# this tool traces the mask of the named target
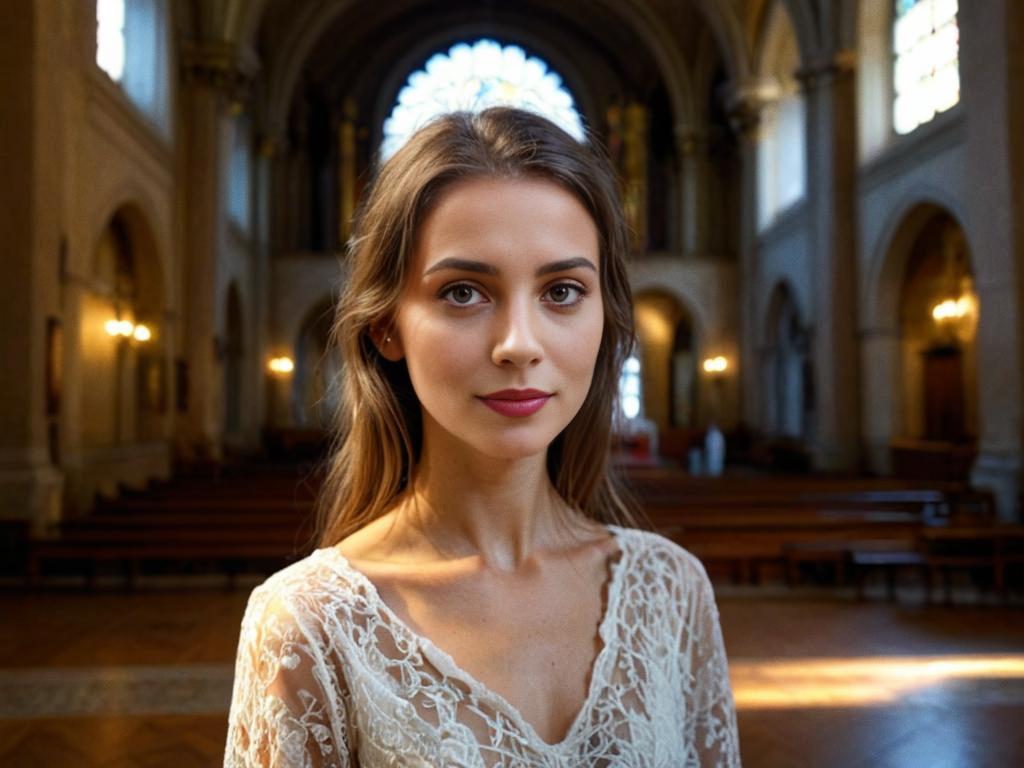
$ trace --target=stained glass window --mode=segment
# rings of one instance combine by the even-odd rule
[[[895,95],[893,115],[894,127],[897,133],[906,134],[958,103],[960,96],[958,6],[958,0],[896,0],[894,31],[894,87]]]
[[[456,110],[478,110],[497,105],[510,105],[534,111],[550,119],[579,140],[584,140],[584,129],[572,97],[557,74],[551,71],[545,62],[514,45],[503,46],[489,38],[471,43],[458,43],[445,52],[432,55],[424,67],[411,75],[399,93],[397,101],[383,127],[382,159],[390,158],[412,133],[438,114]]]
[[[109,77],[116,82],[120,82],[124,72],[125,54],[125,0],[97,0],[96,12],[97,18],[97,35],[96,58],[97,65],[106,72]]]

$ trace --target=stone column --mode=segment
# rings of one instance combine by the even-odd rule
[[[0,26],[0,101],[4,106],[4,118],[0,123],[0,241],[3,245],[3,268],[0,283],[0,514],[0,520],[22,519],[38,530],[60,517],[63,476],[51,459],[48,434],[54,415],[47,396],[47,365],[49,316],[59,316],[59,267],[61,259],[62,141],[60,31],[65,24],[57,3],[15,0],[5,6],[4,22]],[[0,552],[7,547],[0,529]]]
[[[856,301],[855,197],[856,193],[856,113],[853,57],[839,53],[797,74],[803,84],[807,106],[807,185],[813,255],[813,334],[810,346],[815,397],[815,414],[810,446],[815,469],[831,471],[858,469],[860,456],[859,417],[860,364],[857,340]]]
[[[972,483],[995,493],[999,518],[1009,521],[1022,519],[1018,501],[1024,478],[1024,256],[1024,101],[1020,85],[1024,76],[1024,60],[1019,43],[1024,37],[1024,9],[1017,0],[993,0],[983,3],[960,3],[962,97],[966,113],[966,178],[967,224],[979,303],[977,350],[979,416],[979,455],[972,471]]]
[[[219,341],[216,336],[219,262],[224,251],[226,208],[225,176],[227,153],[227,121],[231,100],[237,98],[246,81],[233,46],[206,43],[183,46],[183,84],[180,99],[183,116],[183,172],[179,180],[179,203],[184,211],[183,246],[184,281],[182,353],[187,365],[187,408],[179,427],[179,449],[187,459],[220,458],[222,447],[222,383]]]
[[[739,356],[736,367],[740,397],[739,422],[749,426],[758,427],[760,395],[757,384],[757,287],[759,283],[757,228],[757,157],[761,110],[764,104],[756,88],[739,88],[733,95],[729,108],[730,122],[739,139],[741,159],[739,284],[740,301]]]
[[[689,129],[683,126],[677,126],[675,133],[680,164],[680,188],[681,250],[686,257],[700,257],[709,254],[709,208],[710,204],[708,184],[710,140],[707,131]]]

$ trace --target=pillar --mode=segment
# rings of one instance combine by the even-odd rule
[[[680,219],[682,226],[681,250],[686,257],[706,257],[710,250],[709,238],[710,210],[711,205],[708,175],[710,171],[709,149],[710,141],[707,131],[693,130],[677,126],[676,135],[677,149],[680,160],[680,198],[681,202]]]
[[[807,184],[812,248],[813,328],[810,348],[812,359],[815,408],[810,447],[815,468],[824,471],[858,470],[860,465],[859,404],[860,371],[856,311],[856,170],[857,166],[855,81],[852,56],[839,51],[815,65],[797,73],[803,85],[807,106]]]
[[[179,183],[179,203],[184,211],[183,248],[184,281],[182,354],[187,370],[186,408],[179,426],[179,449],[185,459],[220,459],[223,427],[222,410],[221,340],[217,338],[218,317],[219,264],[225,247],[226,193],[224,185],[228,152],[228,118],[231,101],[237,97],[246,80],[233,46],[205,42],[183,46],[183,85],[180,101],[183,117],[184,172]]]
[[[979,302],[977,349],[979,417],[979,454],[971,473],[972,484],[994,492],[999,518],[1008,521],[1022,520],[1018,501],[1024,479],[1024,279],[1024,134],[1024,101],[1020,98],[1024,64],[1020,43],[1024,38],[1024,9],[1017,0],[992,0],[987,3],[960,3],[962,97],[966,113],[966,175],[967,229],[975,265],[975,286]]]
[[[0,27],[0,102],[5,106],[0,128],[0,240],[3,244],[3,277],[0,281],[0,516],[0,521],[21,520],[38,530],[60,517],[63,479],[51,453],[49,430],[55,423],[57,402],[49,402],[48,388],[58,386],[62,369],[60,358],[51,358],[57,367],[48,374],[47,358],[58,351],[50,348],[61,331],[49,319],[59,317],[59,269],[61,253],[61,165],[62,129],[60,96],[59,35],[64,23],[58,3],[14,0],[5,7]]]
[[[757,378],[757,288],[759,281],[757,215],[757,158],[760,122],[763,103],[757,87],[741,87],[735,91],[729,105],[729,120],[739,139],[741,170],[739,273],[740,312],[739,323],[739,358],[736,370],[740,395],[740,423],[750,426],[759,427],[759,394]]]

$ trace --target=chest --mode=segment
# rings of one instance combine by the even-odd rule
[[[603,647],[598,629],[606,616],[610,583],[606,572],[555,569],[541,577],[518,580],[496,579],[419,582],[415,580],[385,581],[377,586],[381,598],[407,626],[448,655],[460,670],[511,704],[546,742],[555,742],[564,736],[586,700],[595,660]]]

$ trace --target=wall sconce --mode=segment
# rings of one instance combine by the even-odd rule
[[[268,369],[271,374],[277,376],[286,376],[292,373],[294,369],[294,363],[292,359],[286,356],[272,358],[268,363]]]
[[[111,319],[106,322],[105,329],[108,334],[113,337],[121,337],[127,339],[131,338],[138,342],[146,342],[150,341],[152,337],[152,333],[146,325],[142,324],[136,325],[130,321],[124,320]]]
[[[934,306],[932,310],[932,317],[937,322],[954,321],[959,320],[966,316],[971,310],[971,301],[969,297],[965,295],[957,299],[947,299]]]
[[[718,375],[724,373],[728,367],[728,360],[722,356],[718,356],[713,358],[708,358],[703,361],[703,369],[707,374]]]
[[[931,316],[939,333],[951,339],[955,338],[967,343],[972,338],[977,316],[977,302],[973,292],[966,291],[957,298],[947,298],[934,305],[931,310]]]

